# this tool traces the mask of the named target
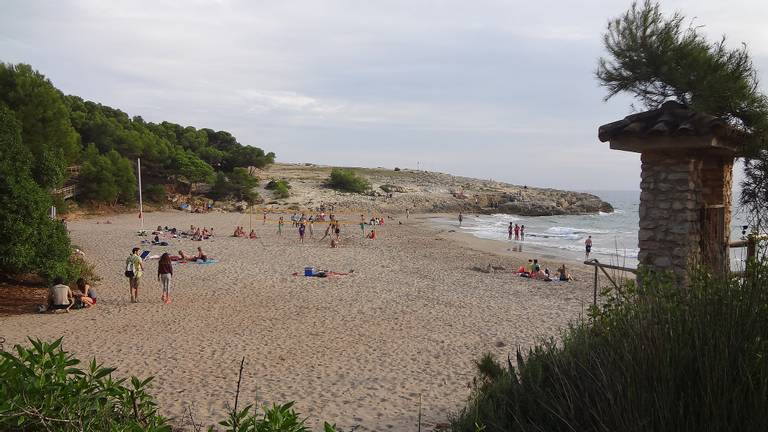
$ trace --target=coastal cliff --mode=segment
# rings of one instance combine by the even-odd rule
[[[359,194],[339,192],[324,186],[332,167],[309,164],[288,164],[276,163],[263,170],[253,170],[253,174],[260,179],[261,188],[259,192],[267,204],[295,206],[303,209],[317,207],[322,203],[334,205],[336,209],[404,212],[407,208],[412,212],[448,212],[503,213],[530,216],[591,214],[614,211],[610,204],[591,194],[544,188],[514,185],[496,181],[468,178],[441,173],[403,169],[398,171],[381,168],[351,168],[371,183],[372,191],[367,194]],[[282,200],[273,199],[271,191],[262,188],[272,179],[285,179],[291,184],[291,197]]]

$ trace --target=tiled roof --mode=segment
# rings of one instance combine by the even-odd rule
[[[604,142],[627,136],[637,137],[668,136],[691,136],[714,135],[720,137],[733,137],[739,133],[723,119],[707,114],[697,112],[682,104],[672,101],[667,101],[660,108],[648,111],[630,115],[621,120],[600,126],[598,130],[599,141]]]

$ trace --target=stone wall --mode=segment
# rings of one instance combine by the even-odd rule
[[[702,173],[703,161],[680,154],[675,155],[655,153],[643,153],[641,159],[642,163],[641,184],[639,244],[639,263],[660,270],[670,270],[684,280],[689,268],[701,262],[701,225],[700,216],[703,205],[702,184]]]

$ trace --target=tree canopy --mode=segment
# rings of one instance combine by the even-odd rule
[[[65,227],[56,221],[51,220],[47,215],[52,203],[51,196],[36,183],[32,176],[33,157],[29,150],[22,144],[22,125],[8,108],[0,104],[0,225],[7,234],[0,244],[0,274],[38,273],[47,277],[68,276],[70,272],[68,259],[70,254],[71,246]]]
[[[723,118],[743,133],[746,162],[746,180],[743,184],[741,202],[747,207],[757,227],[765,225],[768,196],[768,128],[768,97],[760,91],[758,75],[745,44],[735,49],[729,48],[725,36],[716,42],[709,42],[700,32],[700,27],[686,24],[686,18],[678,12],[667,18],[662,14],[659,4],[646,0],[642,4],[634,3],[626,13],[610,21],[602,40],[609,57],[600,58],[596,74],[598,80],[608,91],[607,99],[624,92],[631,94],[648,109],[658,108],[664,101],[673,100],[684,104],[695,110]]]
[[[131,117],[123,111],[75,96],[65,96],[43,75],[24,64],[0,64],[0,102],[10,108],[21,129],[21,143],[30,155],[30,170],[35,181],[46,190],[62,186],[66,180],[66,166],[82,163],[80,200],[107,203],[132,203],[135,199],[136,187],[128,184],[135,181],[135,158],[142,158],[142,174],[151,181],[145,185],[150,188],[159,184],[214,182],[217,170],[229,175],[237,168],[253,166],[261,168],[274,162],[275,155],[259,148],[240,144],[229,132],[181,125],[165,121],[158,123],[147,122],[140,116]]]

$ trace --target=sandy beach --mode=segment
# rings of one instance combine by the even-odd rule
[[[131,304],[123,271],[126,256],[144,237],[137,236],[138,220],[135,214],[78,220],[69,223],[73,243],[83,250],[103,279],[95,287],[99,295],[97,307],[64,314],[26,315],[0,318],[0,336],[7,338],[6,349],[29,336],[49,340],[64,336],[64,347],[84,360],[94,357],[104,364],[118,367],[117,375],[156,376],[152,392],[158,399],[162,414],[176,418],[175,423],[183,426],[188,408],[198,423],[213,424],[224,417],[226,406],[233,404],[240,360],[245,357],[241,401],[263,403],[295,401],[310,426],[317,429],[326,421],[357,430],[415,430],[420,398],[426,427],[443,422],[465,402],[474,373],[473,361],[486,351],[504,358],[519,346],[528,347],[539,337],[557,335],[560,328],[586,310],[592,296],[590,269],[575,266],[576,283],[548,283],[521,278],[510,273],[529,258],[540,258],[552,270],[560,264],[554,259],[509,250],[497,242],[480,240],[428,224],[429,215],[396,217],[377,229],[378,240],[364,240],[357,224],[360,215],[346,215],[341,248],[330,249],[328,239],[319,242],[326,224],[316,224],[314,237],[301,244],[288,219],[282,239],[276,235],[275,214],[263,225],[260,214],[252,216],[259,240],[229,238],[235,225],[249,226],[249,216],[237,213],[190,214],[172,211],[145,214],[145,227],[164,225],[185,229],[191,224],[215,228],[216,239],[200,242],[172,239],[168,247],[151,247],[152,254],[182,250],[192,254],[198,245],[219,262],[205,265],[190,263],[174,265],[173,304],[164,306],[156,277],[157,260],[147,260],[138,304]],[[352,275],[324,279],[299,276],[307,265]],[[487,274],[470,269],[490,264],[504,266],[506,271]]]

